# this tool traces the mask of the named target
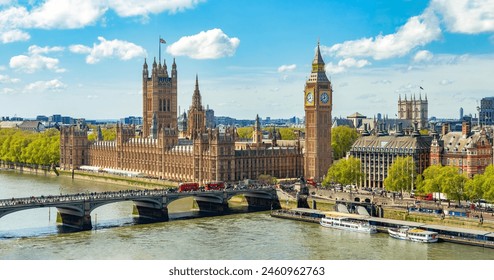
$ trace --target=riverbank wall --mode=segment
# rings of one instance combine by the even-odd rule
[[[10,172],[14,172],[22,174],[28,174],[44,176],[58,176],[71,177],[72,179],[93,181],[131,187],[136,188],[169,188],[178,186],[178,183],[164,180],[145,178],[127,177],[105,173],[76,170],[72,171],[57,170],[49,166],[38,166],[22,164],[5,163],[0,161],[0,171]]]

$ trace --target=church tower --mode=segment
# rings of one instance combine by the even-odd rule
[[[320,52],[319,42],[318,44],[314,59],[312,63],[312,71],[310,77],[306,82],[304,93],[305,125],[306,123],[305,146],[305,179],[312,178],[317,182],[321,182],[326,174],[332,162],[331,139],[331,126],[332,98],[333,94],[331,84],[325,73],[325,65]]]
[[[167,128],[173,129],[177,129],[177,74],[175,60],[173,62],[171,76],[169,76],[166,61],[162,66],[161,61],[157,63],[155,59],[152,65],[151,75],[150,77],[147,63],[145,59],[143,67],[143,137],[149,137],[151,134],[151,127],[153,124],[153,116],[156,115],[157,123],[157,131]]]

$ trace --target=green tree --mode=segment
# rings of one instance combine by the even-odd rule
[[[333,164],[328,170],[327,174],[324,179],[322,183],[323,187],[329,187],[333,182],[343,184],[341,185],[357,184],[362,179],[364,175],[361,171],[361,164],[360,160],[353,157],[349,157],[348,159],[341,159]]]
[[[0,132],[0,159],[7,162],[31,164],[38,165],[43,165],[58,164],[60,156],[59,151],[59,132],[55,129],[49,129],[42,133],[38,133],[21,131],[16,129],[13,129],[8,131],[2,130]]]
[[[333,152],[333,156],[335,160],[345,157],[347,152],[350,150],[353,143],[357,140],[359,136],[356,130],[346,126],[339,126],[331,129],[331,145]]]
[[[108,128],[102,129],[103,140],[104,139],[106,141],[114,141],[116,138],[116,127],[110,127],[112,128]]]
[[[252,139],[253,127],[239,127],[241,128],[237,128],[237,133],[239,138],[242,139]]]
[[[424,178],[422,190],[421,188],[422,193],[444,193],[450,199],[458,201],[460,203],[462,199],[473,196],[482,195],[479,192],[485,182],[484,177],[478,177],[474,180],[470,180],[463,174],[459,174],[457,167],[449,166],[431,165],[423,173]]]
[[[387,176],[384,181],[384,185],[386,190],[391,191],[397,191],[403,194],[403,191],[407,191],[411,192],[414,188],[414,184],[416,181],[417,173],[415,163],[412,157],[408,156],[409,157],[396,157],[391,165],[388,169]]]
[[[423,181],[422,187],[419,192],[423,194],[437,192],[442,192],[442,183],[443,177],[442,179],[441,172],[442,166],[438,165],[432,165],[430,166],[424,170],[423,175]]]
[[[479,200],[479,199],[483,198],[485,194],[484,185],[486,176],[483,175],[485,174],[478,174],[474,175],[473,179],[468,180],[465,185],[465,193],[466,199],[473,201]]]
[[[260,183],[264,184],[273,185],[277,183],[277,178],[267,174],[261,174],[263,175],[259,175],[258,180]]]
[[[472,201],[475,201],[483,198],[490,201],[494,201],[494,165],[488,165],[483,174],[479,174],[475,175],[473,179],[467,181],[465,186],[465,190],[466,198]]]
[[[467,178],[464,174],[460,174],[457,168],[453,166],[443,166],[441,172],[441,177],[443,178],[442,183],[442,190],[446,195],[448,199],[455,200],[460,204],[461,200],[465,198],[465,183],[467,182]]]
[[[298,132],[296,129],[292,128],[288,128],[282,127],[284,128],[279,128],[279,132],[281,136],[281,140],[296,140],[298,136]]]

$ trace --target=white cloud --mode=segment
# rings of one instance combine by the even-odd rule
[[[52,52],[60,52],[64,50],[64,48],[59,46],[51,47],[45,46],[47,47],[40,47],[36,45],[33,45],[28,48],[29,55],[30,54],[36,55],[39,54],[44,54]]]
[[[431,5],[430,5],[437,13],[441,14],[444,22],[448,31],[458,33],[475,34],[485,32],[490,32],[494,31],[494,1],[490,0],[432,0]]]
[[[29,19],[30,27],[46,29],[66,29],[81,28],[93,24],[106,12],[107,8],[102,1],[86,0],[82,1],[76,0],[48,0],[39,7],[35,8],[30,12]]]
[[[295,70],[296,68],[296,64],[293,64],[289,65],[283,65],[279,67],[277,71],[280,73],[285,72],[290,72]]]
[[[167,47],[167,52],[176,56],[187,56],[196,59],[215,59],[234,55],[240,42],[239,38],[230,38],[220,29],[215,29],[201,32],[195,35],[183,37],[171,45]]]
[[[16,83],[20,82],[20,79],[14,78],[10,78],[9,76],[5,75],[0,75],[0,83],[6,84],[9,83]]]
[[[414,57],[413,60],[415,62],[427,62],[432,60],[433,58],[433,54],[430,52],[426,50],[422,50],[418,52],[417,52]]]
[[[14,0],[0,0],[0,6],[4,5],[8,5],[14,2],[12,1]]]
[[[146,57],[146,50],[142,47],[129,42],[115,39],[116,40],[107,40],[102,37],[98,37],[99,44],[94,43],[92,48],[87,46],[81,45],[73,45],[69,47],[69,50],[74,53],[83,54],[89,54],[86,58],[86,62],[89,64],[94,64],[98,62],[104,58],[117,58],[121,60],[129,60],[136,57]]]
[[[358,40],[348,41],[328,47],[321,46],[321,50],[325,53],[339,57],[347,58],[352,57],[371,57],[376,60],[386,59],[390,58],[403,56],[407,54],[413,49],[419,46],[423,46],[433,41],[438,39],[441,35],[438,19],[430,9],[427,9],[422,15],[411,17],[406,23],[398,29],[396,33],[385,35],[379,35],[374,38],[363,38]]]
[[[30,10],[22,6],[13,6],[1,11],[0,12],[0,25],[5,31],[7,27],[11,29],[28,29],[32,28],[49,29],[68,29],[81,28],[93,24],[105,13],[107,9],[100,1],[90,0],[81,1],[77,0],[48,0],[37,6],[35,6]]]
[[[336,74],[344,72],[349,68],[361,68],[371,64],[370,62],[364,59],[360,60],[357,60],[353,58],[347,58],[340,60],[336,66],[332,63],[327,63],[325,69],[328,73],[332,74]]]
[[[330,63],[326,63],[325,67],[325,71],[330,74],[336,74],[340,73],[345,72],[346,69],[338,64],[336,64],[336,65],[331,62]]]
[[[0,11],[0,42],[5,43],[28,40],[30,35],[21,29],[76,29],[96,24],[105,14],[109,9],[113,9],[120,17],[138,16],[142,16],[146,17],[150,14],[156,14],[166,11],[173,13],[187,9],[195,8],[202,0],[150,0],[146,1],[134,0],[109,0],[105,1],[95,0],[60,0],[30,1],[24,6],[17,4],[16,1],[0,0],[0,6],[7,7]]]
[[[445,85],[449,85],[453,83],[453,81],[451,80],[444,79],[442,80],[441,80],[439,84],[444,86]]]
[[[28,84],[25,88],[25,91],[59,91],[66,88],[67,87],[64,83],[57,79],[52,79],[54,80],[44,81],[39,81],[32,83]]]
[[[365,66],[370,65],[370,62],[364,59],[360,60],[356,60],[353,58],[346,58],[344,59],[339,61],[338,65],[347,68],[353,68],[351,67],[357,68],[361,68]]]
[[[145,1],[139,0],[109,0],[108,3],[109,7],[113,9],[118,15],[123,17],[136,16],[147,16],[150,14],[158,14],[164,11],[168,11],[171,13],[175,13],[178,11],[183,11],[187,9],[191,9],[198,5],[203,0],[183,0],[175,1],[165,0],[167,1],[159,0],[149,0]]]
[[[26,41],[30,39],[30,35],[27,33],[17,29],[12,29],[14,30],[9,30],[2,32],[0,29],[0,42],[5,43],[3,44],[10,43],[20,41]]]
[[[2,88],[0,92],[0,93],[5,94],[9,94],[14,92],[14,89],[10,88]]]
[[[40,70],[48,70],[60,73],[67,71],[59,66],[59,61],[58,59],[40,55],[45,53],[58,51],[62,51],[64,49],[61,47],[46,47],[42,48],[35,45],[33,45],[28,48],[29,56],[21,55],[15,56],[10,59],[9,66],[14,69],[27,73],[33,73]]]
[[[382,80],[377,80],[372,82],[372,84],[389,84],[393,83],[389,80],[385,79],[380,79]]]
[[[74,53],[81,54],[86,54],[91,53],[92,49],[92,48],[82,45],[78,44],[80,45],[71,45],[69,48],[70,51]]]

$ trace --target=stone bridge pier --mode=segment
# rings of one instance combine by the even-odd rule
[[[88,230],[92,229],[92,225],[90,213],[91,212],[90,203],[89,201],[78,204],[72,205],[65,207],[60,206],[56,208],[58,209],[57,217],[57,222],[62,224],[62,225],[71,227],[76,228],[82,230]]]
[[[247,199],[248,207],[250,208],[258,210],[266,210],[281,209],[281,206],[279,201],[276,196],[275,198],[271,197],[266,197],[265,195],[251,194],[244,194],[246,201]]]
[[[211,196],[203,195],[197,196],[196,195],[195,200],[200,210],[200,211],[221,213],[229,211],[228,198],[224,192],[221,196]]]
[[[141,218],[159,222],[164,221],[168,221],[169,219],[168,210],[166,202],[166,198],[164,198],[164,202],[160,203],[145,201],[134,201],[134,214],[137,214],[141,220]]]

